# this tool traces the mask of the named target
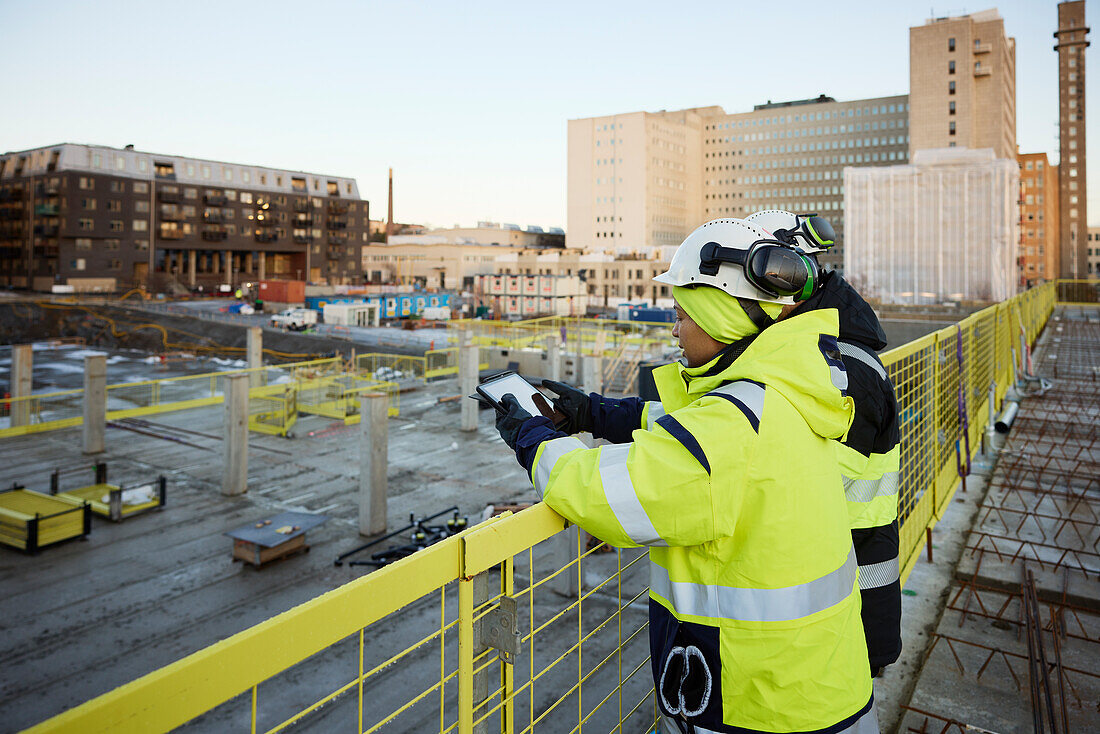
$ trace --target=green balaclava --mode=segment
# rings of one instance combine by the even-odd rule
[[[681,286],[673,286],[673,295],[680,307],[710,336],[721,343],[730,344],[760,331],[738,302],[736,298],[717,288],[708,286],[685,287]],[[757,302],[766,314],[774,320],[782,310],[782,304],[763,302]]]

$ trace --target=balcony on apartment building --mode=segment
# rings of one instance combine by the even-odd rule
[[[35,188],[35,193],[36,197],[50,197],[57,196],[60,192],[60,188],[58,184],[38,183]]]
[[[209,210],[204,212],[204,221],[210,223],[222,223],[224,220],[224,214],[219,210]]]
[[[33,249],[33,257],[57,258],[59,255],[59,247],[56,245],[36,245]]]
[[[15,188],[13,189],[8,189],[0,190],[0,203],[16,202],[24,200],[24,190],[21,188]]]
[[[57,225],[43,225],[39,224],[34,226],[34,234],[39,236],[48,237],[54,237],[58,236],[59,228]]]
[[[173,204],[180,202],[180,194],[176,191],[171,191],[161,190],[157,192],[157,198],[160,202]]]
[[[59,206],[56,204],[37,204],[34,208],[35,215],[48,216],[59,216]]]
[[[341,202],[329,202],[328,205],[327,210],[330,215],[342,215],[348,213],[348,205]]]
[[[299,217],[291,221],[292,226],[297,227],[311,227],[314,222],[313,216],[305,217],[299,215]]]
[[[221,194],[205,194],[203,198],[204,203],[209,206],[224,206],[227,202],[227,197]]]
[[[262,231],[257,231],[254,236],[256,242],[264,243],[277,241],[277,234],[271,230],[264,230]]]
[[[326,249],[326,255],[327,259],[332,260],[340,260],[344,258],[344,251],[337,248],[331,247]]]
[[[260,214],[256,216],[255,221],[256,226],[263,227],[272,227],[276,225],[275,218],[269,214]]]
[[[314,239],[309,235],[293,235],[293,242],[297,244],[310,244]]]
[[[180,207],[173,205],[162,205],[159,210],[160,219],[166,221],[179,221],[185,219],[185,217]]]
[[[227,230],[223,227],[211,227],[203,230],[202,235],[202,240],[214,242],[227,240],[228,235]]]
[[[161,227],[159,231],[159,235],[161,239],[170,240],[177,240],[182,239],[185,235],[184,229],[178,228],[171,228]]]
[[[330,235],[328,238],[328,244],[333,245],[343,246],[348,243],[348,239],[346,236]]]
[[[334,230],[342,230],[348,228],[348,221],[345,219],[334,219],[330,217],[326,222],[326,228]]]
[[[297,199],[294,203],[294,212],[307,213],[312,211],[312,205],[309,199]]]

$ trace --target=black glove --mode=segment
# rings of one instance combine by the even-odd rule
[[[533,416],[523,408],[513,394],[507,393],[501,399],[501,404],[506,408],[507,412],[497,412],[496,426],[502,438],[509,447],[515,450],[519,432],[522,425]]]
[[[553,402],[554,407],[567,418],[567,424],[558,427],[567,434],[574,434],[592,431],[593,425],[589,395],[571,385],[551,380],[543,380],[542,385],[557,395]]]

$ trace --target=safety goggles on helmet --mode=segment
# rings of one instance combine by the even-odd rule
[[[835,231],[829,221],[815,213],[799,214],[777,209],[756,212],[745,219],[771,233],[773,237],[797,248],[804,253],[809,254],[825,251],[835,245],[836,239]]]

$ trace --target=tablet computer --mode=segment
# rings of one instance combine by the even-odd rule
[[[507,412],[500,402],[505,394],[512,394],[523,408],[533,416],[542,415],[551,419],[555,426],[563,425],[566,421],[566,417],[554,409],[543,394],[520,375],[511,370],[488,378],[477,387],[478,396],[468,396],[475,399],[479,396],[491,404],[498,412]]]

